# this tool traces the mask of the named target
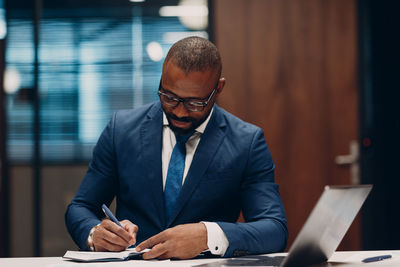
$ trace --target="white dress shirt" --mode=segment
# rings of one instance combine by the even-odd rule
[[[204,223],[207,229],[207,244],[209,249],[212,254],[217,255],[224,255],[229,245],[229,242],[225,234],[218,224],[213,222],[201,222]],[[166,182],[169,163],[172,152],[174,147],[176,143],[175,133],[170,129],[168,121],[164,112],[163,113],[163,131],[162,154],[162,166],[163,186],[164,190]],[[185,167],[182,181],[182,185],[185,181],[185,179],[192,162],[194,154],[206,127],[213,112],[213,108],[206,120],[199,126],[195,130],[195,132],[189,139],[186,143],[186,150]]]

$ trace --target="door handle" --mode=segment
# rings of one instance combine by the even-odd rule
[[[355,185],[360,184],[360,180],[359,161],[359,145],[357,141],[355,140],[351,140],[349,146],[350,153],[347,155],[339,155],[335,157],[335,163],[340,166],[345,167],[349,166],[350,168],[350,183]]]

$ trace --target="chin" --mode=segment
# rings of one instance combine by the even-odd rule
[[[186,129],[177,127],[172,124],[169,124],[169,126],[173,132],[179,135],[184,135],[188,134],[194,130],[193,126],[190,126],[190,127]]]

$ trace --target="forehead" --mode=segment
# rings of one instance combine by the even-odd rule
[[[216,83],[218,79],[216,71],[212,70],[200,71],[195,71],[186,73],[172,62],[170,61],[165,63],[163,67],[162,78],[162,87],[180,97],[188,97],[203,98],[209,95],[214,88]]]

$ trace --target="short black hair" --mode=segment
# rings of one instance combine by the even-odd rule
[[[207,39],[196,36],[192,36],[180,40],[173,45],[170,49],[166,57],[164,64],[171,60],[175,64],[187,74],[193,71],[199,71],[201,72],[209,70],[216,70],[218,73],[218,78],[221,74],[222,68],[222,64],[220,55],[216,46]]]

